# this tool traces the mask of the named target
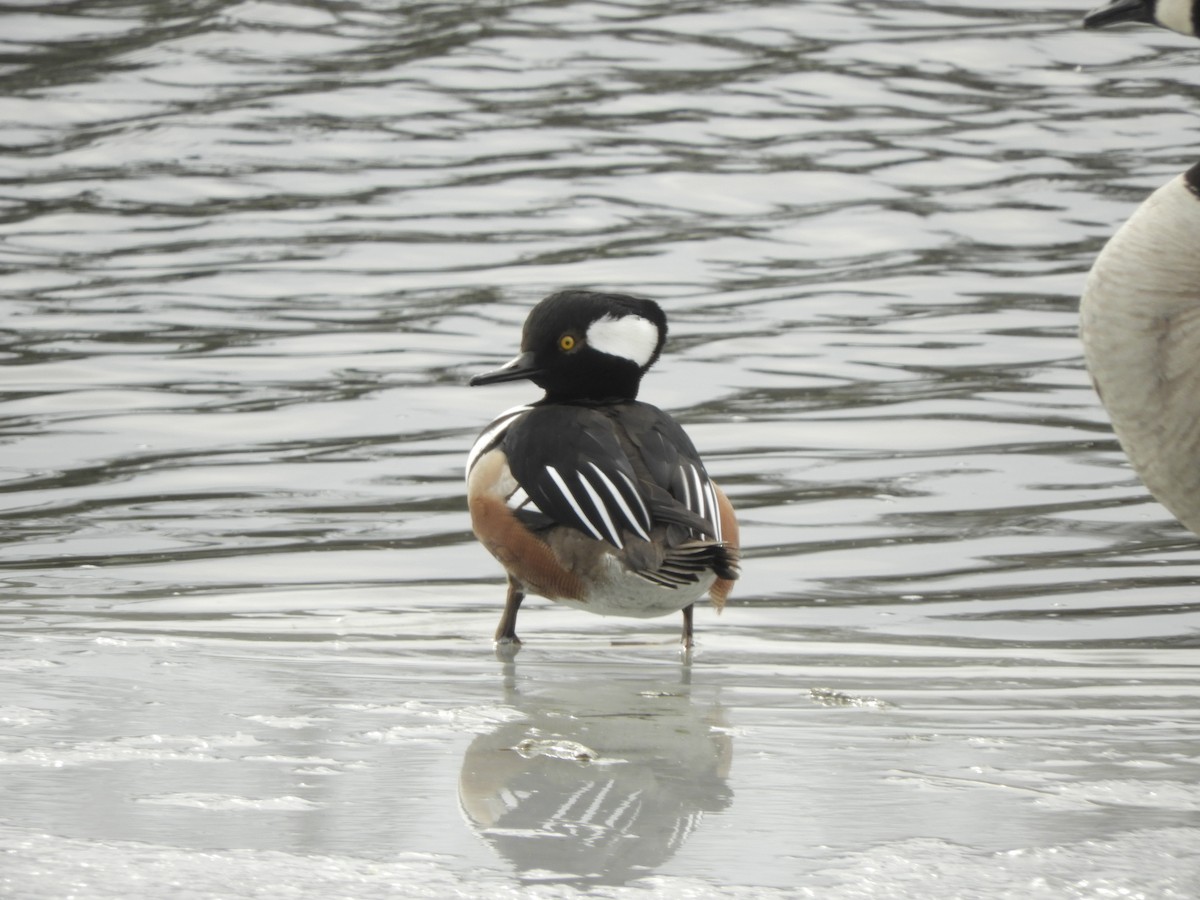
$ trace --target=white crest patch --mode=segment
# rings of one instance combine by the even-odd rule
[[[1193,0],[1159,0],[1155,5],[1154,14],[1158,21],[1167,28],[1186,35],[1196,35],[1195,24],[1192,17]]]
[[[588,328],[586,338],[588,345],[601,352],[630,360],[640,367],[644,367],[649,363],[659,340],[658,327],[648,319],[635,315],[617,317],[610,314],[595,321]]]

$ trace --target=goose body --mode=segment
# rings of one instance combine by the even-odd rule
[[[1088,370],[1122,448],[1149,491],[1188,528],[1200,535],[1200,168],[1198,164],[1155,191],[1105,245],[1087,277],[1081,303],[1081,332]]]
[[[1200,19],[1200,0],[1112,0],[1106,4],[1091,11],[1084,18],[1083,23],[1086,28],[1101,28],[1110,25],[1130,22],[1156,25],[1189,36],[1197,36]]]

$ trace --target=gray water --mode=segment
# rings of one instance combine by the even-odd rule
[[[1151,190],[1194,162],[1200,140],[1200,44],[1149,28],[1083,33],[1077,19],[1092,5],[1016,2],[495,2],[489,3],[27,2],[0,13],[0,302],[3,528],[0,534],[0,895],[17,898],[752,897],[889,898],[1200,897],[1200,545],[1144,492],[1121,454],[1082,367],[1075,312],[1084,274],[1105,239]],[[679,658],[677,619],[607,620],[531,599],[521,617],[524,649],[507,661],[490,648],[504,590],[499,566],[470,538],[461,480],[466,448],[494,413],[535,396],[527,384],[468,390],[466,378],[511,357],[527,309],[561,285],[625,289],[661,300],[673,334],[642,395],[682,420],[741,513],[745,572],[725,613],[699,608],[694,659]]]

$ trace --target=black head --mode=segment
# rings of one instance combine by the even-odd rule
[[[1188,35],[1197,35],[1197,0],[1110,0],[1106,4],[1086,14],[1082,22],[1085,28],[1099,28],[1122,23],[1140,23],[1156,25]]]
[[[471,386],[527,379],[544,389],[548,400],[635,400],[642,376],[659,357],[667,332],[666,316],[654,301],[628,295],[568,289],[546,297],[533,308],[524,325],[520,355],[500,369],[471,378]]]
[[[1200,163],[1196,163],[1188,170],[1184,174],[1185,185],[1193,195],[1200,199]]]

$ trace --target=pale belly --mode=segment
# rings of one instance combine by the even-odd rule
[[[594,579],[585,600],[557,599],[556,602],[599,615],[644,618],[658,617],[676,612],[704,597],[717,578],[710,572],[698,582],[672,589],[653,584],[626,570],[616,558],[606,557],[598,578]]]

